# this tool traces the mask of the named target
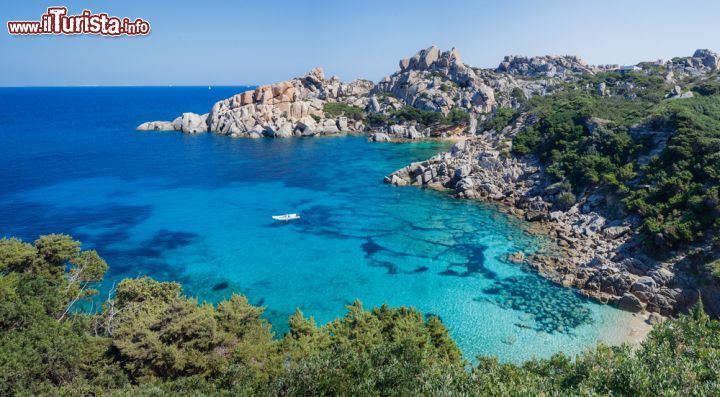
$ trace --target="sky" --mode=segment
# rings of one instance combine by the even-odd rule
[[[93,1],[57,0],[50,3],[33,0],[3,0],[0,6],[4,32],[0,33],[0,86],[137,85],[255,85],[275,82],[302,75],[316,66],[322,66],[327,76],[336,75],[345,80],[364,78],[376,81],[398,69],[398,60],[411,56],[420,49],[435,45],[444,50],[457,47],[466,63],[481,67],[496,67],[505,55],[574,54],[593,64],[633,64],[643,61],[691,55],[697,47],[720,51],[720,0],[606,0],[586,1],[576,0],[432,1],[418,0],[256,1],[220,0],[186,1],[133,0]],[[133,19],[140,17],[150,22],[152,31],[148,36],[120,37],[82,36],[10,36],[5,23],[9,20],[37,20],[48,6],[67,6],[70,14],[79,14],[85,9]]]

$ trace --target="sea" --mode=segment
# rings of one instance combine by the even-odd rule
[[[31,242],[42,234],[67,233],[81,241],[84,249],[95,249],[111,266],[95,301],[84,304],[95,309],[122,278],[145,276],[182,283],[186,295],[214,304],[237,292],[262,307],[278,338],[288,330],[287,318],[298,308],[322,325],[346,313],[346,306],[359,299],[367,309],[381,305],[414,307],[425,315],[439,316],[469,361],[488,354],[504,362],[520,362],[561,352],[573,356],[601,341],[613,344],[624,340],[633,315],[589,300],[570,289],[560,287],[506,258],[517,251],[526,254],[552,249],[552,242],[528,231],[524,223],[486,204],[453,198],[447,193],[412,187],[395,187],[383,183],[383,177],[412,162],[423,160],[450,148],[449,142],[372,143],[362,136],[274,139],[237,139],[211,134],[188,135],[175,132],[138,132],[134,127],[147,120],[172,120],[183,112],[207,113],[214,103],[249,87],[66,87],[60,88],[0,88],[0,237],[15,237]],[[298,212],[300,219],[286,222],[272,220],[273,215]]]

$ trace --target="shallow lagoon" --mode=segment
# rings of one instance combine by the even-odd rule
[[[0,127],[3,143],[0,152],[0,234],[32,240],[40,233],[68,232],[99,252],[112,266],[104,288],[124,277],[147,274],[160,279],[181,281],[187,293],[214,302],[236,291],[246,294],[253,303],[267,306],[266,314],[278,334],[285,332],[287,316],[298,307],[322,323],[344,313],[344,306],[358,298],[368,307],[383,304],[411,306],[441,317],[468,359],[478,354],[495,355],[506,361],[518,361],[559,351],[574,354],[602,339],[615,342],[632,315],[589,301],[503,259],[507,254],[519,251],[531,253],[548,245],[543,239],[526,233],[521,222],[479,203],[453,199],[442,193],[410,187],[392,187],[382,183],[383,176],[413,161],[422,160],[447,147],[444,143],[387,144],[369,143],[362,137],[271,140],[231,139],[210,134],[191,136],[175,133],[142,133],[132,130],[140,121],[171,118],[183,111],[207,112],[213,102],[242,90],[241,88],[128,88],[0,89],[0,108],[6,124]],[[300,212],[302,219],[288,223],[272,221],[271,214]]]

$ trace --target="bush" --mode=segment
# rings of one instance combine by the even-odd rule
[[[720,211],[718,193],[720,178],[720,136],[720,95],[665,102],[654,111],[656,120],[662,120],[662,127],[675,131],[662,153],[645,168],[644,188],[633,190],[626,199],[627,207],[646,217],[642,229],[649,238],[646,243],[655,248],[675,248],[701,239],[709,232],[717,230]]]
[[[333,118],[343,116],[356,120],[361,120],[364,116],[364,112],[362,108],[344,103],[340,102],[326,102],[323,109],[326,117]]]
[[[507,126],[516,118],[519,113],[517,109],[505,107],[502,107],[497,109],[490,119],[485,123],[484,130],[494,130],[499,131]]]
[[[569,192],[563,192],[559,194],[555,203],[558,208],[562,210],[567,210],[571,208],[576,202],[576,197],[573,193]]]
[[[442,113],[438,112],[422,110],[411,106],[404,106],[404,107],[391,113],[391,117],[398,121],[400,123],[413,121],[424,126],[429,126],[438,125],[445,120]]]
[[[540,141],[540,136],[538,131],[531,127],[524,130],[517,134],[513,141],[513,152],[519,155],[526,155],[534,152],[538,145]]]
[[[470,118],[469,114],[463,110],[457,107],[451,109],[451,110],[445,118],[444,123],[452,125],[467,124]]]
[[[514,98],[517,103],[522,106],[523,105],[527,103],[527,97],[522,89],[521,89],[517,87],[511,91],[511,97]]]
[[[710,262],[706,265],[706,269],[711,273],[713,277],[720,279],[720,259],[718,259],[711,262]]]
[[[387,124],[389,120],[389,118],[386,114],[382,113],[369,113],[366,119],[369,125],[372,126],[381,126]]]

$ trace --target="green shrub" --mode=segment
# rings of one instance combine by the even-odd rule
[[[576,202],[576,197],[573,193],[569,192],[563,192],[559,194],[555,203],[559,209],[563,210],[567,210],[571,208]]]
[[[395,119],[400,123],[413,121],[425,126],[432,126],[441,124],[444,120],[444,117],[442,113],[438,112],[422,110],[411,106],[404,106],[404,107],[391,113],[391,117]]]
[[[519,113],[517,109],[506,107],[499,107],[495,112],[489,120],[485,123],[484,128],[486,130],[493,130],[500,131],[511,123],[517,117]]]
[[[465,124],[469,122],[470,117],[468,113],[460,108],[456,107],[452,109],[445,117],[444,123],[447,124],[454,125]]]
[[[720,279],[720,259],[718,259],[708,263],[706,266],[707,270],[716,278]]]
[[[372,126],[380,126],[388,123],[389,119],[389,118],[386,114],[382,113],[369,113],[366,119],[369,125]]]
[[[522,89],[521,89],[517,87],[511,91],[511,97],[515,99],[517,103],[521,105],[521,106],[527,103],[527,97]]]
[[[361,120],[364,116],[364,112],[362,108],[344,103],[340,102],[326,102],[323,109],[326,117],[329,118],[333,118],[343,116],[356,120]]]
[[[526,155],[534,152],[538,145],[540,141],[540,136],[537,130],[531,127],[520,131],[514,138],[512,148],[513,148],[513,152],[519,155]]]

